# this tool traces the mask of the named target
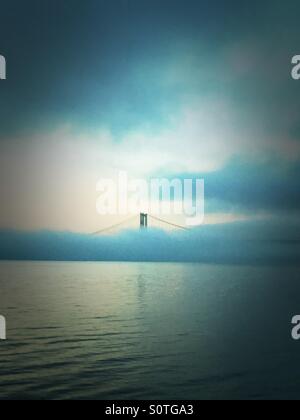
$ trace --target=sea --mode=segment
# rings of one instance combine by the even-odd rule
[[[79,263],[49,262],[0,262],[0,314],[5,317],[7,325],[7,340],[0,341],[0,400],[13,399],[56,400],[181,400],[300,399],[300,342],[292,339],[292,318],[300,312],[300,268],[292,266],[253,266],[157,263],[83,262]]]

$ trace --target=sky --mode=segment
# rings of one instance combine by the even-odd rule
[[[296,0],[243,2],[239,1],[167,0],[26,0],[12,0],[1,3],[0,52],[7,59],[7,80],[0,82],[0,160],[1,192],[0,229],[33,231],[40,230],[89,233],[111,224],[116,218],[99,216],[96,212],[96,184],[99,178],[115,177],[119,170],[125,170],[133,177],[203,178],[205,182],[206,223],[211,225],[243,220],[253,222],[258,231],[260,220],[279,221],[283,224],[298,223],[300,206],[299,182],[300,168],[300,83],[291,78],[291,58],[300,53],[298,21],[300,5]]]

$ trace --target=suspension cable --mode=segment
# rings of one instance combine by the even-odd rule
[[[114,229],[115,228],[122,226],[122,225],[127,223],[135,219],[137,216],[135,215],[121,222],[111,226],[103,229],[99,231],[93,233],[92,235],[98,235]]]
[[[174,223],[168,222],[159,218],[149,214],[148,216],[153,219],[160,222],[171,226],[174,227],[187,231],[189,231],[189,229],[183,226],[175,224]]]

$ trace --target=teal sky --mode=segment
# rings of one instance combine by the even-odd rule
[[[207,212],[212,221],[238,218],[275,217],[297,219],[300,206],[298,181],[300,173],[300,83],[291,79],[291,58],[300,53],[298,21],[300,6],[298,1],[255,1],[245,4],[239,1],[163,0],[88,0],[84,2],[75,0],[11,0],[1,4],[0,51],[7,59],[7,80],[0,83],[0,176],[5,180],[0,189],[4,204],[1,211],[1,228],[92,231],[103,223],[95,213],[95,187],[97,178],[111,176],[119,170],[127,170],[134,176],[205,177]]]

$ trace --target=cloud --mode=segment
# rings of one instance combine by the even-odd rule
[[[96,212],[96,202],[97,198],[96,185],[99,178],[117,178],[120,170],[128,171],[129,177],[205,178],[206,213],[222,212],[254,214],[259,211],[270,213],[281,211],[298,211],[300,207],[300,194],[298,181],[300,174],[300,167],[297,159],[292,160],[274,152],[265,154],[246,138],[246,134],[240,144],[231,132],[232,116],[224,105],[219,104],[217,115],[222,115],[222,124],[215,124],[214,111],[217,107],[209,106],[186,110],[178,121],[172,121],[169,127],[156,134],[146,132],[132,132],[119,139],[114,137],[110,131],[103,129],[93,133],[75,131],[71,126],[62,127],[48,134],[42,133],[30,138],[20,137],[14,141],[2,143],[0,161],[0,175],[3,180],[0,189],[2,199],[1,216],[1,226],[6,228],[33,229],[46,228],[56,230],[94,231],[102,227],[102,222]]]
[[[290,162],[275,158],[271,160],[254,161],[241,159],[240,157],[235,157],[222,169],[208,173],[188,174],[178,175],[179,178],[205,178],[205,187],[206,211],[212,211],[245,212],[254,216],[262,212],[272,215],[280,213],[299,215],[300,207],[300,186],[298,181],[300,176],[300,162]]]

